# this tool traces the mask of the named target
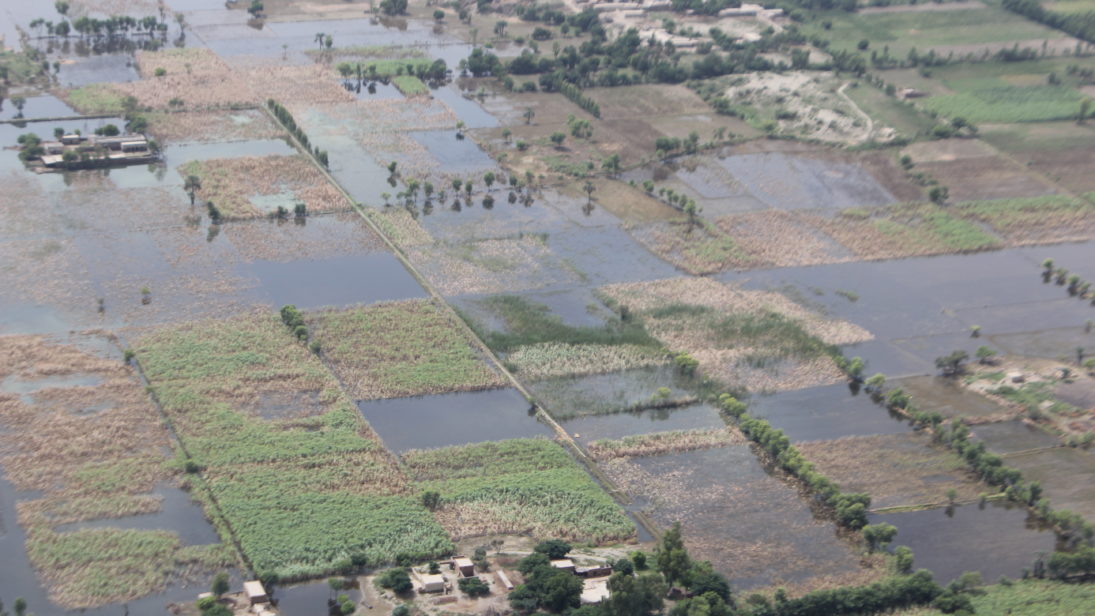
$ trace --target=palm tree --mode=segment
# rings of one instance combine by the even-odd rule
[[[531,121],[535,115],[535,113],[531,107],[527,108],[523,116],[526,120],[526,125],[531,124]]]
[[[196,191],[201,189],[201,182],[199,177],[194,175],[188,175],[184,183],[184,190],[188,191],[192,205],[194,205]]]

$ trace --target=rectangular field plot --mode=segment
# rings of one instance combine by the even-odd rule
[[[389,562],[402,552],[426,559],[452,550],[448,537],[412,493],[407,481],[334,377],[271,310],[225,320],[198,322],[164,328],[141,335],[135,345],[141,366],[192,461],[203,471],[193,481],[217,500],[217,509],[206,508],[207,514],[230,524],[235,538],[256,570],[276,572],[284,578],[321,575],[334,571],[346,557],[376,563]],[[276,418],[266,419],[263,407],[276,402]],[[306,403],[293,407],[293,396],[302,396]]]
[[[1057,448],[1048,450],[1005,457],[1005,464],[1021,471],[1025,480],[1040,482],[1054,508],[1069,510],[1082,515],[1090,522],[1095,522],[1095,455],[1090,451],[1067,448]]]
[[[5,518],[1,544],[8,566],[19,568],[27,557],[39,576],[38,582],[13,573],[12,577],[26,585],[17,589],[0,580],[0,587],[6,594],[30,597],[37,613],[54,613],[37,586],[44,586],[51,602],[69,609],[95,607],[161,593],[186,581],[185,570],[202,577],[239,564],[238,554],[227,544],[220,544],[216,533],[176,484],[179,473],[166,456],[171,440],[134,370],[122,361],[120,351],[104,338],[82,336],[63,341],[36,336],[0,337],[0,347],[6,359],[0,373],[0,464],[4,477],[27,496],[17,503],[18,517]],[[0,481],[1,501],[14,503],[18,495]]]
[[[1091,121],[1079,126],[1073,121],[988,125],[981,130],[983,138],[1021,163],[1068,189],[1081,194],[1095,190],[1095,176],[1089,172],[1095,164],[1095,130]]]
[[[827,441],[814,441],[799,444],[799,448],[806,459],[814,463],[818,471],[838,484],[846,492],[864,492],[872,496],[871,507],[875,509],[930,504],[946,504],[948,491],[954,489],[960,502],[975,500],[987,488],[968,475],[964,461],[953,453],[932,447],[927,436],[917,434],[900,434],[895,435],[850,437]]]
[[[804,389],[751,398],[748,414],[754,417],[765,419],[775,427],[781,430],[793,441],[815,441],[854,436],[868,436],[907,433],[912,429],[899,418],[890,416],[886,409],[872,400],[868,393],[853,394],[845,384]]]
[[[795,489],[767,474],[746,444],[726,447],[639,457],[616,457],[601,464],[615,482],[635,498],[650,503],[644,510],[659,524],[667,527],[678,521],[682,524],[684,540],[691,556],[698,560],[709,560],[728,577],[738,591],[779,585],[798,592],[838,583],[861,583],[883,574],[882,568],[865,569],[860,566],[860,558],[836,536],[832,524],[816,520]]]
[[[354,398],[360,400],[486,389],[501,386],[503,381],[474,348],[463,327],[428,299],[380,304],[340,311],[324,311],[306,315],[313,339],[319,343],[323,355]]]
[[[985,580],[997,580],[1001,575],[1017,580],[1039,555],[1054,551],[1055,537],[1051,530],[1039,527],[1030,517],[1026,508],[1007,504],[991,503],[983,506],[974,504],[901,513],[869,515],[870,524],[891,523],[899,529],[892,545],[903,545],[912,548],[916,568],[926,568],[933,572],[937,582],[945,585],[967,571],[979,571]]]
[[[437,491],[442,501],[434,513],[440,523],[455,539],[488,534],[529,534],[536,538],[559,538],[600,543],[629,539],[635,535],[635,527],[620,507],[592,479],[560,445],[547,439],[518,439],[473,445],[407,452],[402,456],[403,467],[420,491]]]

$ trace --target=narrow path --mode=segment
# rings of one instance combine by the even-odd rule
[[[843,92],[852,82],[845,82],[836,90],[836,94],[845,100],[860,117],[865,120],[867,128],[867,132],[862,142],[870,141],[874,135],[874,123],[872,118],[867,114],[848,96]]]

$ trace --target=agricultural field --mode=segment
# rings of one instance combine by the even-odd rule
[[[75,0],[56,3],[7,3],[0,16],[0,430],[0,609],[41,616],[242,613],[240,582],[262,579],[279,615],[574,613],[595,616],[653,613],[767,616],[961,613],[964,602],[981,614],[1090,613],[1091,527],[1095,520],[1095,389],[1091,358],[1095,230],[1095,47],[1076,39],[1085,2],[1015,3],[964,1],[827,5],[793,0],[759,9],[708,1],[660,7],[500,0],[459,5],[430,2]],[[437,562],[451,589],[440,597],[401,588],[401,568],[418,582]],[[565,554],[579,567],[613,565],[613,577],[581,580],[542,562]],[[455,555],[473,558],[486,587],[445,566]],[[229,577],[222,598],[196,601],[218,573]],[[607,601],[577,609],[580,590],[611,593]]]
[[[615,502],[593,480],[558,443],[545,439],[518,439],[474,445],[407,452],[402,457],[403,469],[417,489],[425,492],[434,491],[440,495],[440,503],[434,512],[438,521],[455,539],[492,534],[521,534],[597,543],[629,539],[635,532],[634,525]]]

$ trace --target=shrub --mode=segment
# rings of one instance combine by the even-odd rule
[[[391,590],[397,594],[403,594],[408,592],[414,587],[406,570],[402,568],[392,568],[384,572],[377,577],[376,583],[382,588]]]
[[[476,597],[485,596],[490,594],[490,586],[477,577],[471,577],[469,578],[460,578],[458,582],[459,589],[470,597]]]

